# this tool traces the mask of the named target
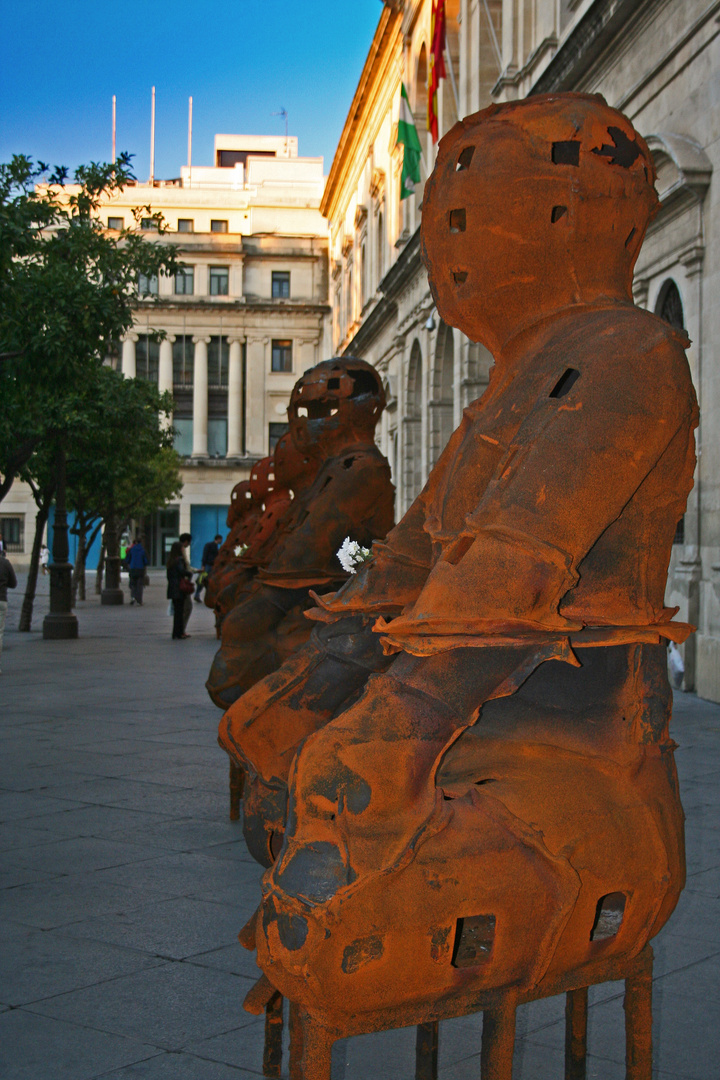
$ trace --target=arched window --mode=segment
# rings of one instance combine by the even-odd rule
[[[672,279],[668,279],[661,287],[654,312],[676,329],[685,330],[684,315],[682,301],[678,287]],[[677,524],[674,540],[674,544],[685,544],[685,522],[683,516]]]
[[[454,429],[454,340],[452,328],[441,321],[437,336],[433,374],[432,398],[430,406],[430,465],[434,466],[447,443]]]
[[[414,500],[422,489],[422,457],[421,440],[422,418],[422,354],[419,342],[416,338],[412,345],[408,370],[406,405],[406,414],[403,420],[404,426],[404,488],[406,509]]]
[[[672,279],[668,279],[663,285],[659,293],[654,312],[676,329],[685,330],[685,325],[683,307],[680,293],[676,284]]]

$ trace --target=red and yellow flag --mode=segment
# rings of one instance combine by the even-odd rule
[[[433,0],[432,5],[431,28],[431,46],[429,60],[428,96],[427,127],[431,133],[433,143],[438,141],[438,96],[437,92],[440,80],[447,77],[444,57],[446,42],[446,25],[445,0]]]

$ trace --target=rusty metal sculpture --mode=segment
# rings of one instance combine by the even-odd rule
[[[650,1080],[650,940],[667,921],[684,883],[683,817],[668,727],[671,709],[664,645],[691,633],[663,604],[673,534],[692,485],[697,408],[681,333],[631,303],[632,271],[646,228],[657,207],[652,157],[631,123],[597,96],[560,93],[492,107],[457,124],[443,140],[423,198],[422,250],[441,317],[492,350],[496,362],[487,392],[468,408],[418,500],[358,574],[334,596],[320,597],[315,636],[294,659],[239,700],[221,722],[221,744],[251,771],[264,794],[249,811],[265,826],[267,870],[259,918],[243,932],[265,973],[247,1006],[276,1008],[277,990],[295,1002],[294,1076],[329,1080],[331,1042],[340,1035],[418,1023],[418,1076],[434,1076],[438,1019],[484,1009],[482,1080],[510,1080],[516,1004],[567,990],[566,1077],[583,1077],[587,986],[608,979],[626,978],[627,1077]]]
[[[393,495],[389,466],[374,444],[374,432],[385,403],[381,380],[373,367],[362,360],[346,357],[326,361],[307,371],[294,387],[288,412],[290,438],[275,452],[273,481],[278,491],[293,492],[279,508],[266,497],[264,513],[254,531],[248,552],[238,560],[240,566],[258,568],[251,581],[243,580],[234,604],[223,619],[220,646],[206,684],[212,700],[221,707],[227,707],[259,679],[274,671],[308,639],[312,626],[304,618],[311,588],[326,591],[335,589],[348,578],[337,558],[337,549],[348,534],[364,546],[384,535],[393,524]]]

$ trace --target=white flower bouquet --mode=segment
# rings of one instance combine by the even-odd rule
[[[372,554],[371,550],[350,539],[350,537],[346,537],[337,553],[338,559],[345,571],[351,574],[356,574],[358,565],[360,566],[372,558]]]

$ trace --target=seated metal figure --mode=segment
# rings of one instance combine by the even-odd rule
[[[226,708],[262,677],[270,673],[307,641],[313,626],[303,617],[311,588],[326,591],[336,589],[348,578],[336,555],[346,535],[367,547],[393,525],[393,491],[388,463],[374,444],[374,431],[386,402],[380,377],[371,365],[351,357],[338,357],[320,364],[306,372],[294,387],[288,411],[292,452],[285,453],[285,467],[293,475],[282,477],[283,459],[276,462],[276,482],[292,486],[295,496],[273,526],[271,552],[254,551],[253,559],[260,568],[222,623],[221,643],[206,684],[213,702]],[[295,485],[293,476],[312,472],[312,483]]]
[[[300,476],[288,474],[288,478],[278,478],[278,455],[289,436],[285,435],[278,443],[274,454],[262,459],[252,468],[248,484],[253,506],[257,507],[256,513],[248,515],[246,528],[239,530],[236,547],[241,549],[225,567],[218,581],[217,594],[213,605],[216,616],[216,624],[221,629],[225,616],[241,602],[263,559],[267,559],[279,537],[278,527],[293,498],[293,492],[289,482],[300,483]]]
[[[205,604],[213,610],[219,594],[226,583],[226,578],[231,577],[236,559],[236,549],[245,545],[261,512],[261,507],[252,496],[250,481],[241,481],[232,488],[231,500],[226,519],[226,526],[230,530],[219,550],[209,576],[205,593]]]
[[[560,93],[494,106],[461,122],[444,138],[423,198],[422,246],[433,295],[442,318],[491,350],[496,361],[487,391],[469,407],[416,502],[363,569],[333,596],[321,596],[314,638],[293,659],[239,700],[221,721],[220,744],[254,776],[269,861],[257,930],[258,962],[272,985],[330,1030],[367,1030],[388,1020],[356,1021],[389,1010],[400,1024],[430,1005],[509,986],[539,993],[560,973],[583,970],[595,957],[631,961],[667,921],[684,883],[683,817],[668,727],[671,705],[665,658],[667,640],[683,641],[691,630],[663,605],[673,535],[692,485],[697,408],[682,333],[632,303],[632,270],[657,201],[651,154],[628,120],[597,96]]]

